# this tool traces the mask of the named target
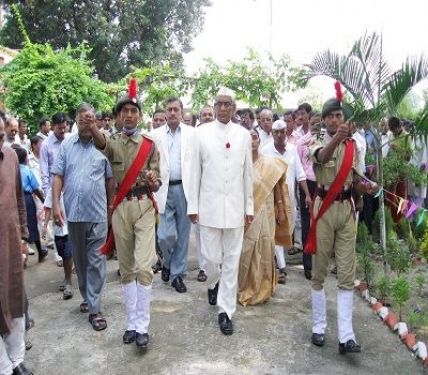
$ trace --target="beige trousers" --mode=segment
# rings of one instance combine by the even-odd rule
[[[133,200],[129,201],[125,199],[117,208],[114,212],[112,218],[112,225],[115,238],[115,246],[117,251],[122,284],[126,284],[137,281],[140,284],[148,286],[152,283],[153,275],[152,266],[157,260],[155,248],[155,212],[152,202],[145,196],[143,200]]]
[[[352,291],[354,285],[356,264],[355,247],[356,225],[354,211],[352,204],[348,199],[344,201],[335,201],[329,208],[318,222],[316,234],[317,238],[317,253],[313,256],[312,279],[312,286],[314,290],[322,290],[323,286],[328,270],[330,259],[334,251],[337,267],[338,288]],[[321,201],[318,196],[314,203],[314,215],[316,216],[320,207]]]

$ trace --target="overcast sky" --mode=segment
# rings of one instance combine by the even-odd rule
[[[203,66],[203,58],[210,57],[221,64],[229,59],[238,60],[245,55],[248,47],[254,48],[261,54],[268,53],[270,48],[270,30],[272,30],[272,52],[275,58],[283,54],[288,54],[296,64],[309,63],[316,52],[329,48],[335,51],[343,53],[347,52],[353,44],[366,30],[370,33],[374,31],[383,32],[384,52],[386,58],[394,68],[398,68],[407,55],[417,55],[423,52],[428,55],[428,0],[389,1],[385,0],[260,0],[212,0],[213,4],[206,12],[206,18],[203,31],[195,38],[193,44],[194,50],[184,57],[188,72],[194,72]],[[325,81],[317,81],[312,85],[325,93],[326,87]],[[270,5],[272,1],[272,29],[270,29]]]

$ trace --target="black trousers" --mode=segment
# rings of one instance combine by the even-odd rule
[[[304,249],[306,243],[310,225],[310,213],[309,208],[306,207],[305,198],[305,194],[302,188],[299,185],[299,197],[301,221],[302,231],[302,244]],[[312,270],[312,259],[311,255],[306,255],[308,254],[303,253],[303,265],[305,270]],[[316,181],[306,180],[309,191],[311,195],[311,199],[314,200],[317,186]]]

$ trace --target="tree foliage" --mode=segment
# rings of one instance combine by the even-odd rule
[[[200,30],[204,20],[204,8],[210,5],[210,0],[102,0],[98,1],[88,0],[69,0],[47,1],[38,0],[26,1],[13,1],[7,0],[3,2],[6,12],[5,25],[0,33],[0,43],[12,48],[20,48],[24,45],[22,35],[16,32],[18,23],[16,18],[10,13],[11,4],[17,4],[30,39],[36,43],[49,43],[54,49],[65,48],[69,45],[75,47],[85,42],[92,47],[88,57],[94,61],[95,71],[100,79],[109,82],[123,77],[130,72],[132,66],[143,67],[148,66],[153,62],[166,60],[180,64],[182,60],[182,53],[189,51],[192,39]]]
[[[235,92],[237,100],[245,103],[252,107],[258,107],[264,105],[271,107],[280,107],[281,95],[287,90],[293,90],[300,86],[295,78],[299,74],[299,69],[292,66],[290,60],[286,55],[277,60],[269,58],[268,64],[264,64],[260,56],[254,50],[249,50],[249,54],[240,61],[228,61],[223,65],[217,64],[213,59],[205,59],[205,67],[194,78],[192,97],[192,105],[197,108],[206,103],[215,96],[221,86],[225,86],[231,89]]]
[[[110,94],[105,83],[93,78],[93,68],[87,57],[90,50],[84,45],[75,48],[69,47],[56,51],[49,45],[27,43],[19,55],[10,63],[0,70],[0,78],[5,88],[2,98],[6,107],[14,114],[27,120],[34,131],[35,125],[42,116],[50,116],[59,111],[63,111],[72,115],[79,104],[83,101],[89,102],[99,109],[105,110],[111,108],[114,99]]]
[[[153,64],[145,68],[137,69],[129,75],[136,77],[139,83],[140,94],[143,102],[143,112],[151,115],[154,110],[162,106],[164,101],[167,97],[174,96],[181,98],[186,94],[190,82],[186,78],[184,70],[182,67],[176,67],[164,62],[163,64]],[[122,86],[124,88],[129,77],[122,81]]]

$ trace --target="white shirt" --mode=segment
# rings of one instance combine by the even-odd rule
[[[244,215],[254,215],[253,200],[253,173],[250,132],[239,125],[231,122],[224,124],[216,120],[195,129],[195,156],[192,166],[192,180],[190,198],[188,202],[188,214],[198,214],[200,225],[219,229],[236,228],[244,226]]]
[[[168,144],[168,150],[170,170],[170,180],[174,181],[182,179],[181,162],[181,125],[180,123],[173,133],[171,128],[166,124],[165,128]]]
[[[269,134],[263,130],[259,125],[256,130],[258,131],[260,140],[260,148],[261,148],[266,145],[273,142],[273,138],[272,133],[269,133]]]
[[[261,148],[261,154],[263,155],[272,156],[280,158],[286,162],[287,164],[286,180],[288,188],[290,199],[291,207],[293,218],[292,222],[294,226],[294,221],[296,217],[297,209],[297,200],[295,194],[295,188],[296,182],[298,182],[306,180],[306,175],[297,152],[297,148],[295,145],[288,143],[286,145],[284,154],[281,154],[275,147],[273,142]]]
[[[359,166],[358,164],[358,170],[361,174],[365,172],[365,159],[367,148],[367,143],[364,135],[362,135],[357,131],[353,134],[352,138],[355,140],[356,144],[356,148]]]
[[[33,172],[36,178],[40,185],[41,187],[41,178],[40,161],[33,153],[28,156],[28,164],[30,168]]]

